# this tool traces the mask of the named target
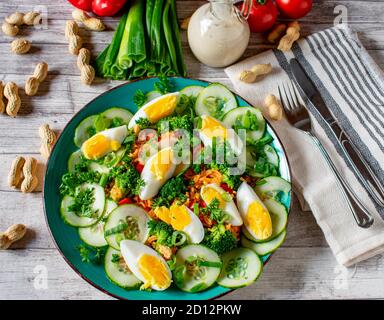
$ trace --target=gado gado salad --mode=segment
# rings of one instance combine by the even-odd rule
[[[76,129],[74,142],[80,148],[72,154],[68,162],[68,172],[63,175],[60,190],[62,196],[61,215],[66,223],[77,228],[83,243],[79,248],[83,262],[91,262],[102,256],[106,274],[113,283],[126,289],[165,290],[173,284],[183,291],[198,292],[217,284],[229,288],[247,286],[256,280],[262,271],[262,257],[276,250],[284,240],[287,220],[287,209],[281,201],[290,191],[290,184],[279,176],[279,156],[272,145],[273,137],[267,132],[265,121],[260,111],[252,107],[238,107],[236,97],[222,84],[212,84],[206,87],[189,86],[178,92],[172,92],[172,83],[167,79],[160,79],[152,92],[137,91],[133,99],[139,110],[133,116],[127,109],[115,107],[84,119]]]

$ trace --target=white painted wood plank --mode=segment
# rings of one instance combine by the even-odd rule
[[[382,275],[384,271],[383,257],[379,256],[360,264],[354,269],[345,270],[338,267],[329,248],[287,248],[278,251],[268,263],[260,279],[254,284],[248,287],[237,290],[221,299],[249,299],[253,300],[266,299],[355,299],[360,298],[379,299],[384,296],[384,279]],[[1,272],[0,283],[1,290],[0,295],[2,299],[110,299],[80,278],[64,261],[55,250],[29,249],[23,250],[0,251],[0,268]],[[48,273],[48,289],[39,291],[34,288],[37,266],[46,266]]]

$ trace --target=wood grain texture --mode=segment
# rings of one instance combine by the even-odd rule
[[[0,231],[14,223],[23,223],[30,227],[26,237],[7,251],[0,251],[0,299],[111,299],[81,279],[66,263],[55,248],[44,219],[41,189],[45,169],[43,160],[38,153],[40,142],[37,127],[46,122],[58,133],[78,110],[99,94],[119,84],[121,82],[98,80],[90,87],[81,84],[75,62],[76,58],[68,53],[64,33],[65,20],[71,19],[71,7],[66,0],[49,1],[45,0],[2,0],[0,4],[0,19],[15,11],[26,11],[43,8],[38,6],[45,5],[48,10],[48,29],[35,31],[33,27],[23,28],[20,35],[32,41],[33,47],[30,54],[16,57],[9,52],[11,38],[0,34],[0,81],[15,81],[20,87],[24,87],[25,80],[40,60],[49,63],[49,75],[40,87],[36,97],[27,97],[21,89],[22,105],[18,118],[14,119],[0,114],[0,222]],[[275,254],[267,265],[260,280],[255,284],[227,295],[221,299],[302,299],[357,298],[384,299],[383,256],[378,256],[347,270],[339,268],[311,212],[301,212],[295,200],[289,223],[287,239],[282,248]],[[384,67],[384,1],[323,1],[316,1],[312,12],[302,20],[302,32],[304,36],[331,26],[335,18],[334,9],[336,5],[344,5],[348,11],[348,23],[358,32],[363,43],[379,66]],[[7,175],[12,159],[17,155],[33,155],[39,159],[38,174],[40,182],[36,193],[24,194],[8,188]],[[222,69],[213,69],[200,64],[194,57],[188,47],[186,36],[183,31],[182,38],[189,77],[220,82],[232,87]],[[108,30],[100,33],[81,31],[86,46],[96,56],[110,40],[117,23],[117,18],[106,18]],[[252,35],[249,47],[243,57],[247,57],[271,48],[262,35]],[[189,17],[204,1],[178,1],[179,19]],[[35,282],[40,266],[46,266],[48,273],[48,289],[35,289]]]

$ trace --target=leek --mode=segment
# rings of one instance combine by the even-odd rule
[[[176,47],[175,47],[178,59],[178,66],[179,74],[183,76],[187,75],[185,63],[184,61],[182,48],[181,41],[180,31],[178,23],[177,16],[176,5],[175,0],[170,0],[171,2],[171,17],[172,27],[174,34],[174,39]]]
[[[172,30],[170,18],[170,12],[171,2],[170,0],[166,0],[165,9],[164,7],[162,23],[163,21],[163,27],[165,38],[168,48],[170,57],[170,61],[172,64],[174,71],[175,69],[178,74],[179,72],[178,65],[178,61],[176,51],[174,44],[174,40],[172,34]]]
[[[117,65],[119,69],[125,70],[132,67],[134,61],[138,63],[146,59],[146,55],[145,36],[145,32],[143,23],[144,5],[144,0],[136,0],[132,5],[129,11],[119,51],[117,58]]]
[[[126,23],[128,14],[126,13],[121,19],[119,23],[115,33],[113,37],[107,53],[106,56],[105,61],[103,65],[103,71],[102,71],[105,76],[110,76],[112,75],[111,68],[115,61],[119,51],[120,45],[123,35],[124,30]]]

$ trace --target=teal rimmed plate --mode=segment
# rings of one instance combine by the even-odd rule
[[[76,247],[82,243],[76,229],[65,224],[60,216],[60,202],[59,187],[62,175],[67,171],[67,162],[71,153],[77,149],[73,142],[75,129],[82,120],[91,115],[100,113],[113,106],[125,107],[134,113],[138,110],[133,102],[134,93],[139,89],[148,92],[153,90],[154,83],[159,80],[156,78],[150,78],[124,84],[114,88],[102,94],[90,102],[76,114],[64,129],[55,145],[47,165],[47,169],[44,184],[44,205],[47,224],[58,249],[67,262],[81,277],[100,290],[117,298],[125,299],[172,300],[212,299],[230,292],[232,290],[219,286],[215,286],[205,291],[195,294],[183,292],[174,287],[162,292],[150,292],[135,290],[127,291],[111,283],[105,274],[103,264],[95,265],[83,263]],[[279,154],[280,160],[280,172],[284,179],[291,181],[289,164],[283,146],[271,126],[267,123],[267,129],[274,139],[273,145]],[[171,78],[177,92],[187,86],[195,85],[206,86],[210,83],[199,80],[175,77]],[[284,198],[284,205],[289,209],[291,204],[291,194]],[[250,105],[244,100],[237,96],[239,106]],[[263,257],[264,264],[268,259],[269,255]]]

